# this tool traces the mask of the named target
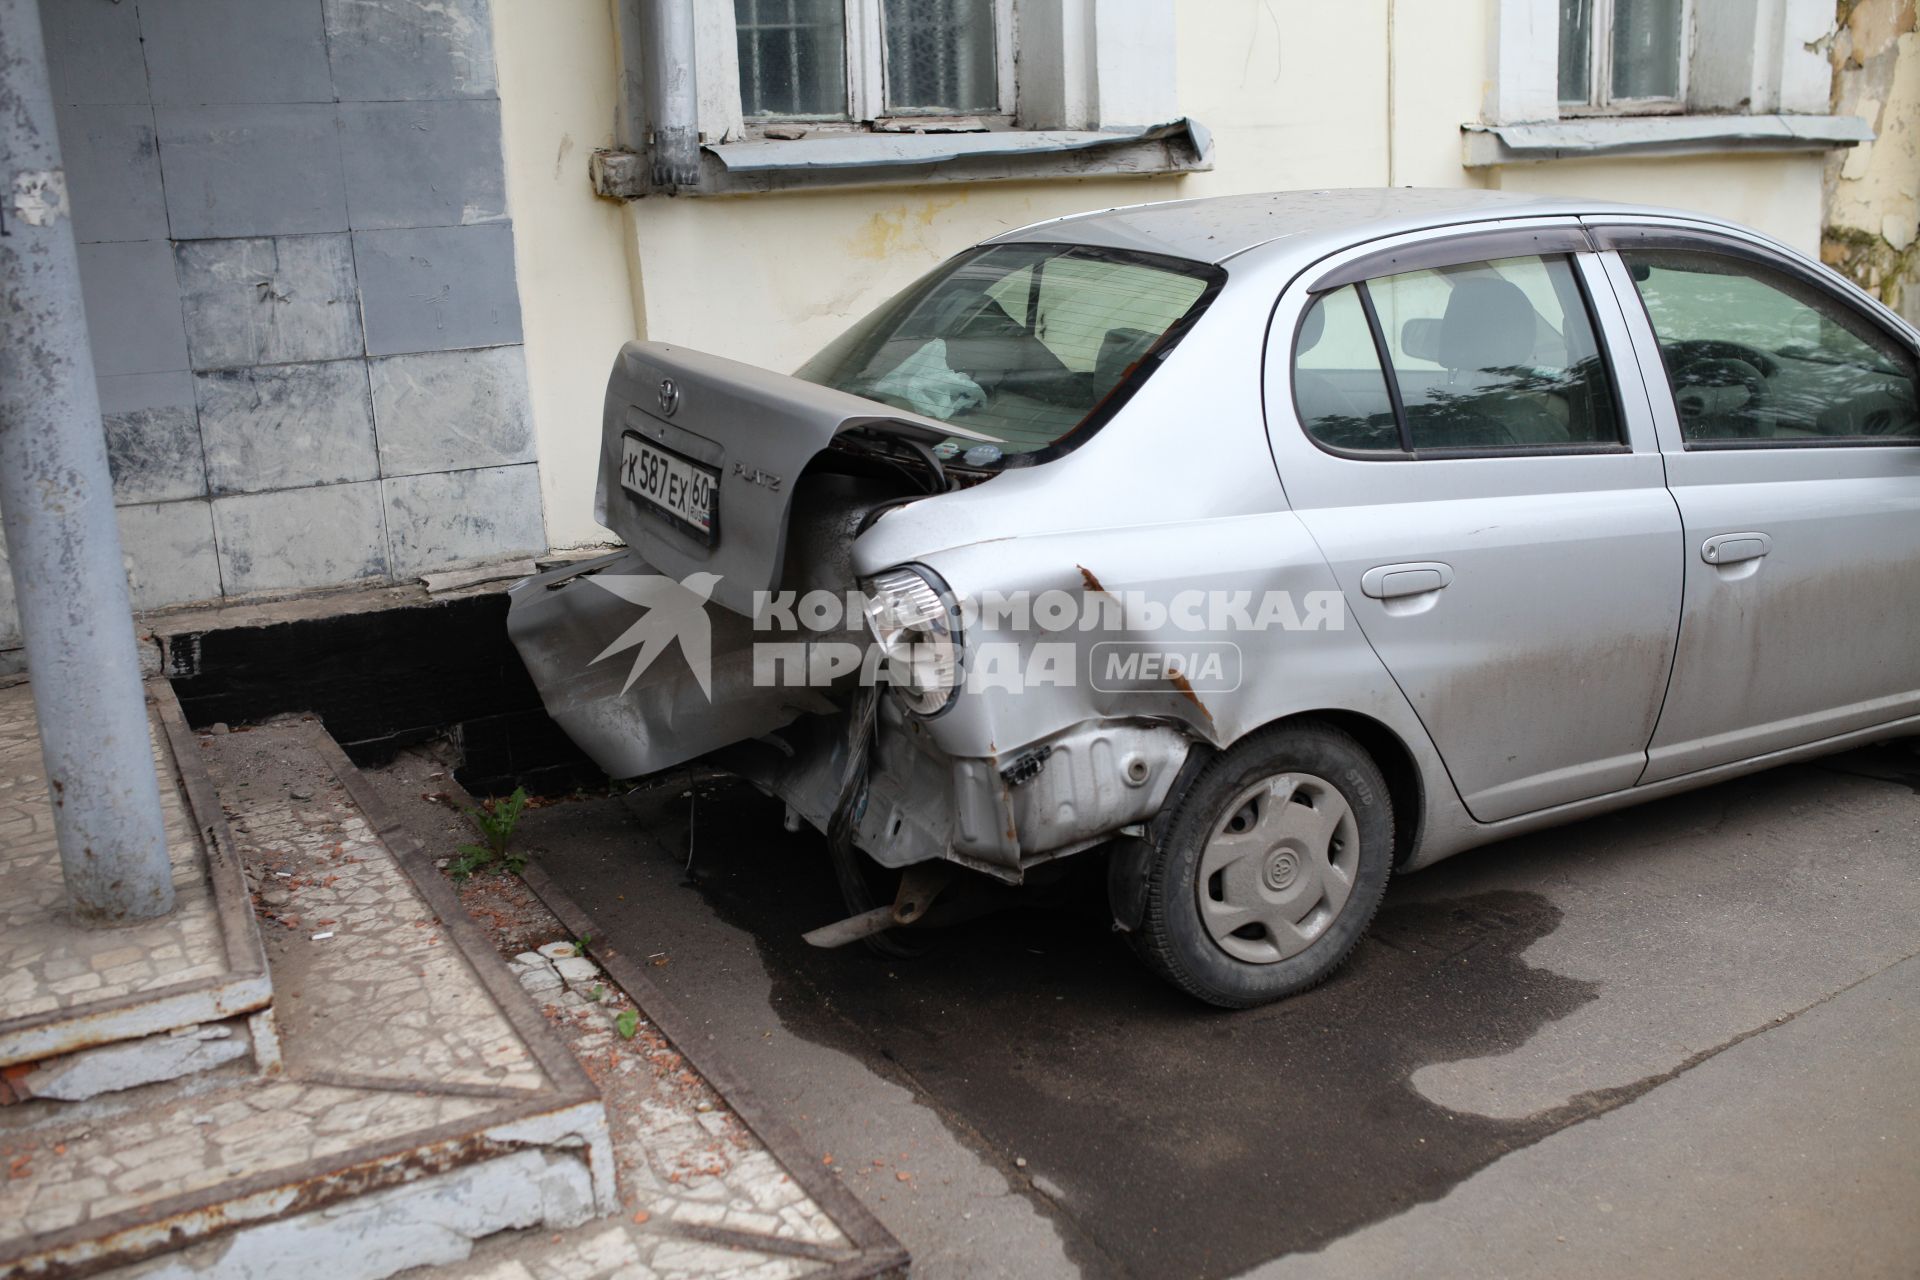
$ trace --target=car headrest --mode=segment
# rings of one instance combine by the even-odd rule
[[[1098,379],[1108,385],[1116,384],[1128,367],[1140,359],[1152,345],[1158,335],[1148,330],[1122,327],[1109,330],[1104,335],[1096,357],[1095,370]]]
[[[1458,281],[1451,292],[1440,329],[1436,362],[1452,370],[1505,368],[1530,363],[1536,340],[1536,312],[1524,292],[1512,282],[1492,276],[1474,276]]]
[[[1401,347],[1404,353],[1412,357],[1438,363],[1441,344],[1442,319],[1433,317],[1418,317],[1407,320],[1403,325],[1401,332]]]

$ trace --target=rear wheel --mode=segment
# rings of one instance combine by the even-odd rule
[[[1178,800],[1151,869],[1145,918],[1131,937],[1147,965],[1191,996],[1222,1007],[1247,1008],[1304,991],[1328,977],[1346,958],[1372,918],[1386,887],[1392,859],[1393,823],[1389,792],[1377,766],[1353,737],[1324,722],[1299,722],[1254,734],[1213,761]]]

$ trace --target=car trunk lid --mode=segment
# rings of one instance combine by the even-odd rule
[[[850,433],[900,437],[928,444],[955,437],[985,441],[994,439],[856,395],[664,342],[632,342],[623,349],[608,384],[604,415],[598,501],[600,519],[658,571],[681,580],[699,571],[719,576],[709,598],[729,610],[751,617],[756,592],[775,589],[782,569],[795,484],[808,463],[838,437]]]

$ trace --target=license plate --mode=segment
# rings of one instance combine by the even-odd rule
[[[651,505],[657,511],[711,544],[715,539],[719,472],[632,435],[623,438],[624,454],[621,475],[622,487]]]

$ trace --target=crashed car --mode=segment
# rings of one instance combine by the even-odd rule
[[[1112,918],[1152,969],[1201,1001],[1244,1008],[1303,990],[1337,968],[1373,917],[1389,877],[1482,844],[1920,725],[1920,334],[1821,265],[1742,227],[1678,212],[1481,192],[1395,189],[1288,193],[1137,205],[1035,224],[964,251],[877,309],[790,377],[659,341],[627,344],[607,388],[596,515],[628,549],[522,581],[511,593],[510,631],[555,720],[610,776],[631,778],[700,759],[749,780],[826,838],[850,914],[810,935],[820,943],[908,941],[975,883],[1031,884],[1070,855],[1104,858]]]

